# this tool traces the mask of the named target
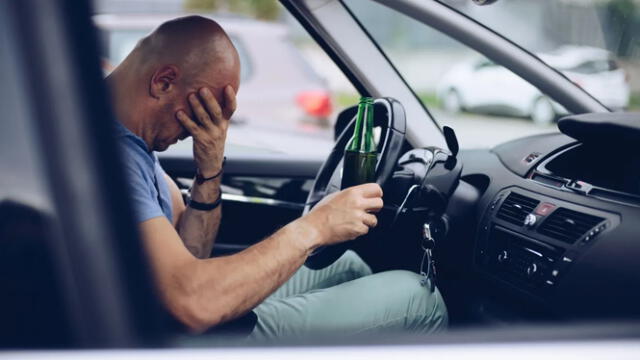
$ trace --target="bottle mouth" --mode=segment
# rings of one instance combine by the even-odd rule
[[[360,99],[360,103],[363,104],[373,104],[374,100],[372,97],[361,97]]]

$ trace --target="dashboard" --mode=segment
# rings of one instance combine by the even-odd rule
[[[479,199],[471,214],[475,228],[470,245],[472,253],[470,262],[483,283],[490,284],[493,298],[514,297],[521,299],[525,306],[536,307],[562,317],[573,318],[603,318],[636,316],[640,314],[640,201],[640,167],[633,151],[587,146],[561,133],[553,133],[533,136],[508,142],[488,151],[462,151],[459,156],[463,162],[462,181],[469,183],[478,189]]]

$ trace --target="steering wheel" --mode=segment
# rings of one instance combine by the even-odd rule
[[[400,102],[391,98],[379,98],[374,100],[374,126],[380,126],[382,130],[380,136],[377,149],[379,154],[376,166],[376,182],[384,189],[386,183],[393,173],[404,144],[406,128],[406,120],[404,108]],[[352,135],[355,127],[356,118],[354,117],[339,136],[330,154],[321,167],[306,201],[303,215],[308,213],[323,197],[340,190],[343,159],[346,146]],[[348,248],[350,241],[344,243],[322,247],[315,250],[305,263],[310,269],[321,269],[331,264],[341,256]]]

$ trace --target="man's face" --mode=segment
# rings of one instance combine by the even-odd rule
[[[155,124],[158,126],[156,134],[156,140],[154,144],[154,151],[163,151],[180,140],[184,139],[190,135],[187,131],[176,118],[176,112],[183,109],[194,121],[199,122],[188,102],[188,96],[193,93],[197,95],[200,88],[207,87],[212,91],[216,99],[223,109],[225,105],[224,102],[223,91],[224,87],[229,84],[237,91],[239,86],[239,69],[230,69],[227,73],[222,73],[215,71],[210,71],[199,74],[191,81],[185,81],[177,83],[176,90],[171,96],[167,96],[164,101],[160,101],[157,108],[155,119]]]
[[[176,112],[183,109],[194,121],[198,121],[194,114],[192,109],[189,104],[187,98],[189,94],[196,93],[199,88],[197,85],[201,87],[208,85],[202,82],[195,83],[188,86],[181,86],[176,89],[175,93],[167,97],[159,103],[155,112],[154,125],[157,126],[154,147],[153,151],[163,151],[180,140],[184,139],[190,135],[184,127],[180,124],[176,118]],[[218,97],[216,91],[219,90],[214,90],[217,99]]]
[[[188,135],[179,123],[175,119],[175,113],[180,107],[178,98],[168,99],[166,100],[171,100],[159,105],[153,120],[156,127],[156,134],[153,151],[164,151],[170,146],[174,144],[179,140],[183,139]]]

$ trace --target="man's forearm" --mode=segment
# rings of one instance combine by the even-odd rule
[[[211,253],[215,239],[217,235],[221,219],[221,205],[213,210],[207,211],[197,210],[187,206],[180,219],[178,230],[180,237],[189,251],[195,256],[202,259],[209,257]],[[191,198],[199,202],[208,203],[212,203],[216,201],[220,195],[220,177],[200,184],[195,183],[191,191]]]
[[[189,327],[197,331],[203,330],[213,325],[221,323],[237,317],[251,310],[284,283],[302,265],[313,248],[313,244],[319,243],[319,233],[302,221],[296,221],[286,226],[268,238],[235,255],[202,260],[193,262],[189,267],[185,267],[180,277],[188,283],[191,291],[189,308],[198,309]]]
[[[368,232],[378,222],[371,212],[379,211],[383,205],[381,187],[376,184],[364,184],[330,195],[317,204],[311,212],[284,227],[268,238],[234,255],[201,260],[194,258],[185,247],[172,225],[166,218],[160,216],[141,223],[140,229],[155,270],[157,283],[164,300],[173,314],[192,330],[197,332],[241,315],[252,309],[279,287],[302,265],[307,257],[317,246],[331,245],[356,238]]]

